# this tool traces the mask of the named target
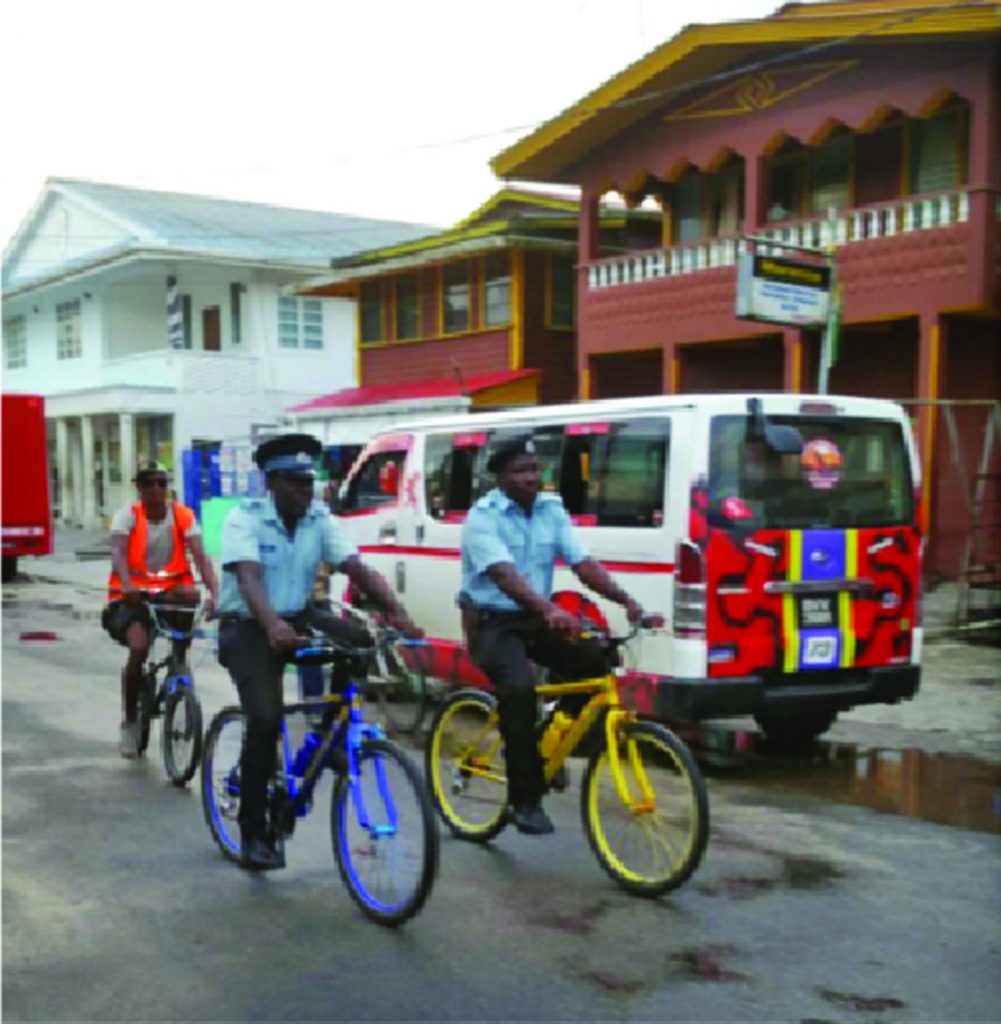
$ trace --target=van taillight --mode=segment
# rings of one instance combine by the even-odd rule
[[[696,637],[705,635],[706,609],[706,595],[704,561],[700,548],[690,540],[679,541],[676,557],[676,568],[673,595],[673,623],[675,636]]]

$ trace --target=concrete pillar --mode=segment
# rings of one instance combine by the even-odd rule
[[[60,496],[60,520],[63,524],[68,523],[71,517],[71,500],[68,433],[68,424],[65,417],[58,417],[56,421],[56,464]]]
[[[945,318],[936,313],[920,315],[920,325],[917,376],[915,383],[915,396],[930,403],[918,406],[916,439],[918,444],[922,468],[921,519],[930,546],[934,548],[934,532],[931,518],[934,487],[935,462],[938,422],[938,409],[932,402],[939,400],[942,396],[947,336]],[[932,552],[927,561],[932,564]]]
[[[1000,196],[998,162],[1001,149],[1001,96],[1001,60],[995,50],[989,59],[980,90],[971,100],[969,156],[969,215],[968,224],[970,277],[976,291],[971,297],[971,304],[988,308],[992,307],[995,292],[998,238],[997,205]]]
[[[663,350],[662,377],[662,390],[664,394],[669,395],[678,394],[680,387],[680,347],[674,341],[664,343]]]
[[[70,434],[71,458],[73,488],[72,521],[77,525],[82,525],[84,516],[84,495],[85,487],[82,440],[82,431],[79,427]]]
[[[127,504],[132,498],[132,492],[131,481],[135,474],[136,465],[134,415],[129,413],[119,413],[119,436],[121,495],[121,504]]]
[[[85,414],[81,419],[81,444],[82,466],[81,486],[82,504],[82,523],[87,527],[93,527],[98,523],[96,498],[94,448],[95,441],[93,417]]]
[[[764,158],[756,154],[745,157],[745,172],[744,183],[745,187],[744,204],[744,231],[749,234],[754,234],[764,223],[767,182],[766,163]]]
[[[101,472],[103,503],[103,507],[99,508],[99,514],[107,515],[113,512],[110,488],[111,484],[110,475],[110,439],[109,424],[106,417],[102,417],[100,424],[101,454]]]

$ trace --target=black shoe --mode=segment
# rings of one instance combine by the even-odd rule
[[[569,775],[565,764],[560,766],[551,779],[548,787],[555,792],[563,792],[569,787]]]
[[[284,868],[285,864],[284,854],[271,843],[261,838],[251,838],[242,842],[240,866],[248,870],[263,871]]]
[[[525,804],[511,808],[511,821],[520,832],[532,835],[543,835],[553,833],[555,829],[553,823],[539,804]]]

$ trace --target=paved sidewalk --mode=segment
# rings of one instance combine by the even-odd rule
[[[976,638],[956,639],[950,627],[956,592],[943,588],[924,598],[926,630],[921,687],[916,699],[895,705],[863,706],[842,714],[825,738],[833,741],[883,747],[917,747],[931,753],[965,754],[1001,762],[1001,648],[977,642]],[[36,582],[55,585],[45,591],[44,602],[79,619],[99,619],[104,600],[109,563],[107,559],[78,560],[77,551],[96,551],[107,539],[107,534],[77,530],[58,530],[54,554],[45,558],[22,560],[21,571]],[[727,726],[755,728],[750,720],[727,720]]]

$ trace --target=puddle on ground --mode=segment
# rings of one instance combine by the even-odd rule
[[[941,824],[1001,835],[1001,765],[963,756],[929,753],[916,749],[892,750],[818,740],[807,752],[783,753],[757,732],[708,725],[687,737],[708,772],[759,786],[785,792],[801,792]]]

